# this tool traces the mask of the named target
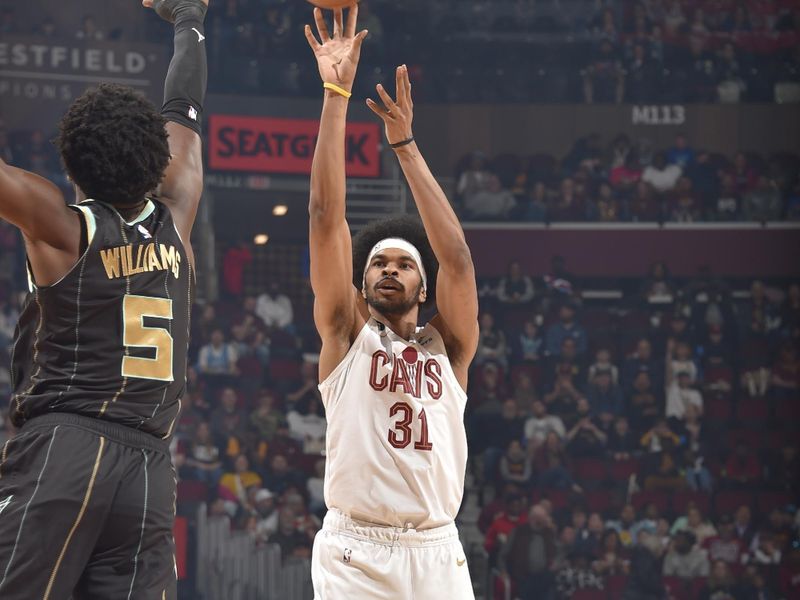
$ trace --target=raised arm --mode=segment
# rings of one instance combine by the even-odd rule
[[[313,160],[309,204],[309,223],[311,282],[315,298],[314,315],[316,326],[323,342],[320,358],[320,378],[324,380],[346,354],[355,334],[357,316],[357,292],[353,284],[352,243],[345,210],[345,135],[347,108],[359,60],[361,47],[366,31],[355,34],[358,10],[356,5],[349,12],[345,29],[342,10],[334,11],[333,37],[329,32],[321,10],[315,8],[314,15],[320,41],[315,38],[309,26],[305,28],[306,37],[315,55],[323,84],[330,86],[325,89],[319,134]]]
[[[473,262],[461,225],[446,196],[431,172],[414,141],[412,132],[413,104],[407,67],[403,65],[396,70],[396,101],[379,85],[377,90],[384,107],[371,100],[367,100],[368,107],[383,120],[388,141],[395,151],[408,182],[439,265],[436,299],[438,314],[433,322],[443,335],[451,362],[462,386],[466,385],[467,370],[476,350],[478,341],[478,298]]]
[[[143,6],[154,9],[164,20],[174,24],[174,50],[165,81],[162,114],[168,121],[166,127],[168,135],[171,158],[158,192],[159,199],[169,207],[179,233],[190,253],[189,242],[203,187],[202,148],[200,137],[203,105],[207,79],[207,66],[205,44],[204,20],[209,0],[143,0]]]

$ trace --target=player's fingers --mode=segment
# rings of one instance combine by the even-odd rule
[[[390,112],[396,108],[396,104],[381,84],[376,85],[376,89],[381,99],[386,107],[388,112]]]
[[[405,99],[404,82],[402,74],[402,66],[398,66],[396,69],[396,96],[397,102],[401,102]]]
[[[320,44],[316,38],[313,34],[310,26],[305,24],[304,32],[307,40],[310,46],[315,53],[319,47],[320,49]]]
[[[334,9],[334,38],[338,38],[342,37],[344,28],[343,25],[343,9]]]
[[[366,101],[367,106],[380,118],[385,121],[390,116],[385,109],[381,107],[375,102],[371,99],[368,98]]]
[[[352,6],[349,9],[346,28],[344,33],[345,37],[351,38],[355,36],[356,28],[357,24],[358,10],[358,5],[357,3]]]
[[[314,16],[316,25],[321,43],[325,43],[331,39],[329,33],[327,25],[322,12],[320,8],[314,8]]]
[[[146,8],[152,8],[153,6],[153,0],[142,0],[142,5]]]
[[[403,64],[403,71],[404,89],[406,97],[406,100],[409,106],[413,106],[413,102],[411,90],[411,84],[407,66]]]
[[[360,57],[361,48],[364,40],[368,34],[368,30],[364,30],[358,33],[353,41],[352,45],[351,54],[356,58]]]

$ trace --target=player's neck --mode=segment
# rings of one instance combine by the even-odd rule
[[[416,308],[403,315],[384,315],[370,307],[370,312],[373,318],[382,323],[389,329],[397,335],[407,341],[411,339],[416,332],[417,328],[419,314],[419,310]]]

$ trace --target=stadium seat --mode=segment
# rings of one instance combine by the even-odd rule
[[[717,493],[714,498],[714,509],[717,514],[733,514],[739,506],[744,505],[752,506],[754,498],[752,492],[746,491],[722,491]]]
[[[607,596],[605,590],[591,589],[577,589],[571,596],[571,600],[607,600]]]
[[[726,422],[732,417],[732,401],[729,397],[723,396],[718,397],[712,397],[707,400],[704,407],[705,416],[712,421],[719,421]]]
[[[585,495],[586,504],[589,510],[593,512],[598,512],[605,515],[614,505],[614,500],[610,490],[598,490],[588,491]]]
[[[795,429],[798,427],[798,422],[800,422],[800,402],[793,400],[784,400],[777,401],[776,406],[776,418],[779,423],[788,425]]]
[[[711,498],[709,494],[704,492],[688,491],[679,491],[672,494],[671,507],[674,514],[679,515],[685,514],[689,503],[695,504],[704,515],[708,515],[711,507]]]
[[[767,404],[763,400],[747,399],[743,399],[738,404],[736,411],[736,418],[739,423],[749,426],[763,424],[769,417],[769,412]]]
[[[670,599],[671,600],[692,600],[692,598],[689,581],[679,577],[671,576],[664,576],[663,581],[664,585]]]
[[[610,600],[620,599],[627,584],[627,576],[623,575],[611,575],[606,578],[606,587]]]
[[[794,499],[791,493],[787,492],[771,491],[760,491],[757,495],[756,500],[759,513],[766,515],[767,513],[776,508],[782,508],[792,503]]]
[[[298,361],[289,359],[274,359],[270,361],[269,369],[270,371],[270,378],[274,381],[288,381],[299,377],[300,373],[300,364]]]
[[[579,458],[573,460],[570,467],[570,471],[580,484],[597,485],[607,479],[607,466],[606,461],[598,458]]]
[[[738,442],[742,442],[754,452],[762,448],[762,440],[763,434],[761,430],[741,429],[736,429],[728,432],[727,439],[728,451],[733,451]]]
[[[612,461],[609,468],[610,479],[615,482],[627,482],[630,476],[639,472],[639,463],[637,459],[633,458]]]
[[[649,491],[645,490],[638,493],[632,497],[631,501],[637,511],[641,510],[645,506],[652,503],[657,507],[660,513],[667,513],[669,506],[669,495],[667,492],[657,491]]]
[[[696,600],[700,598],[702,592],[706,586],[707,582],[706,578],[696,577],[691,580],[689,584],[690,597],[694,600]]]
[[[191,480],[182,480],[177,483],[177,502],[180,503],[205,502],[208,498],[208,486],[203,482]]]

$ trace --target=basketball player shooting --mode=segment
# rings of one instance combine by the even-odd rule
[[[68,207],[58,187],[37,175],[0,162],[0,216],[22,231],[27,254],[30,291],[20,316],[12,357],[11,421],[20,430],[0,452],[0,596],[3,600],[176,599],[173,531],[175,483],[168,447],[185,386],[189,317],[194,279],[190,235],[202,190],[201,120],[206,81],[206,62],[203,24],[208,0],[145,0],[162,18],[174,24],[174,54],[165,80],[164,102],[160,112],[132,88],[107,84],[87,91],[73,103],[61,121],[57,143],[65,168],[75,187],[78,203]],[[158,198],[149,196],[160,185]]]
[[[312,574],[316,599],[457,600],[474,598],[469,573],[454,521],[462,500],[467,451],[463,417],[468,367],[476,351],[478,336],[478,303],[473,264],[460,223],[420,153],[412,134],[413,105],[407,68],[396,69],[396,100],[379,85],[377,90],[383,106],[369,100],[369,107],[384,121],[387,140],[396,153],[423,220],[396,218],[370,224],[352,240],[345,216],[345,129],[347,108],[366,31],[355,33],[358,8],[351,7],[345,26],[342,10],[335,10],[332,36],[319,9],[314,12],[319,40],[306,26],[306,37],[315,54],[325,91],[319,134],[311,175],[310,220],[311,280],[315,296],[314,317],[322,342],[320,361],[320,387],[328,421],[325,499],[329,510],[313,547]],[[435,300],[439,312],[425,327],[418,327],[420,309]]]

